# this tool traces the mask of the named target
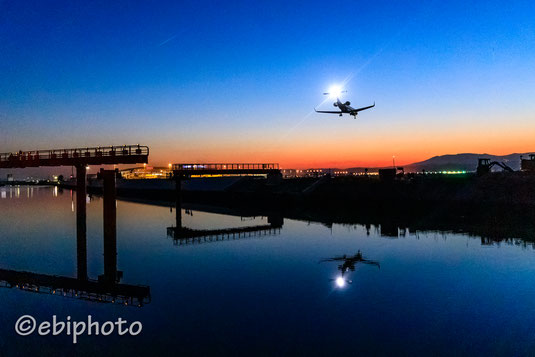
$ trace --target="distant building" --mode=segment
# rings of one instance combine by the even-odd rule
[[[139,167],[127,169],[124,169],[120,171],[121,176],[125,179],[151,179],[164,178],[168,178],[172,175],[172,171],[167,167],[157,167],[146,166],[142,167]]]
[[[283,178],[292,178],[301,177],[305,176],[305,171],[307,170],[293,169],[281,169],[281,172],[283,176]]]
[[[11,174],[7,174],[7,181],[9,182],[13,182],[14,180],[13,175]]]
[[[301,170],[297,169],[282,169],[281,172],[284,178],[307,177],[319,177],[324,176],[328,174],[335,176],[346,176],[363,175],[366,173],[360,173],[354,172],[344,169],[336,169],[313,168]],[[370,174],[377,174],[377,172]]]
[[[310,177],[316,177],[323,176],[330,173],[330,170],[328,169],[309,169],[305,170],[305,175],[303,176]]]

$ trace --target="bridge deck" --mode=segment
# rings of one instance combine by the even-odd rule
[[[146,286],[140,286],[125,284],[107,284],[92,280],[80,280],[75,278],[41,274],[29,272],[0,269],[0,286],[11,288],[16,287],[23,290],[40,293],[56,294],[62,296],[84,299],[101,302],[109,302],[124,303],[136,306],[140,306],[150,302],[150,288]]]
[[[68,149],[40,150],[34,151],[20,151],[16,153],[4,153],[0,154],[0,168],[18,168],[48,166],[67,166],[100,165],[148,163],[149,148],[147,146],[135,145],[124,145],[122,146],[92,147]]]
[[[172,169],[175,176],[211,175],[261,175],[265,174],[278,173],[280,172],[279,165],[275,163],[200,163],[195,164],[176,164],[172,165]]]
[[[280,233],[281,227],[279,226],[269,224],[269,225],[248,226],[242,227],[207,230],[199,230],[182,227],[167,227],[167,236],[178,242],[184,243],[203,242],[212,242],[224,240],[230,240],[267,235],[275,235]]]

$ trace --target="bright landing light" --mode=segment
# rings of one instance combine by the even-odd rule
[[[335,281],[337,286],[341,288],[345,286],[345,279],[344,281],[343,277],[337,277]]]
[[[339,98],[342,92],[342,88],[341,87],[337,85],[332,85],[329,90],[329,94],[330,98],[334,99]]]

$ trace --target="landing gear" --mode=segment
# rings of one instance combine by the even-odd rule
[[[342,113],[340,113],[339,116],[342,117]]]

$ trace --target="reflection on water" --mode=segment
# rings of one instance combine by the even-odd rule
[[[86,221],[85,210],[77,211],[76,223],[77,227],[76,250],[77,278],[5,269],[0,269],[0,287],[9,288],[17,288],[25,291],[43,294],[49,294],[103,303],[116,303],[140,307],[150,302],[150,289],[146,287],[119,283],[123,272],[117,271],[116,258],[116,244],[115,235],[104,236],[104,274],[99,276],[97,280],[88,279],[87,271],[86,231],[85,233]],[[115,226],[114,215],[103,222],[105,231]],[[27,194],[26,198],[33,198],[33,187],[26,187]],[[52,187],[53,197],[58,197],[58,186]],[[15,187],[15,198],[19,198],[20,187]],[[73,194],[71,190],[71,212],[74,205]],[[84,205],[87,200],[83,199]]]
[[[527,355],[533,351],[535,308],[535,258],[531,243],[534,239],[533,220],[514,212],[498,215],[491,211],[452,214],[441,210],[371,212],[365,211],[298,209],[277,210],[254,207],[239,208],[186,203],[178,210],[168,203],[145,203],[120,200],[108,209],[116,208],[116,231],[107,229],[103,198],[94,196],[84,200],[86,219],[77,217],[75,192],[45,187],[0,187],[0,278],[7,289],[0,289],[1,311],[5,323],[0,325],[0,338],[10,341],[2,353],[73,354],[73,347],[67,339],[33,336],[25,338],[15,335],[12,324],[24,313],[43,320],[54,314],[82,320],[90,314],[100,322],[119,318],[143,322],[143,332],[136,337],[83,336],[74,348],[91,356],[105,350],[115,355],[181,354],[186,355],[331,355],[335,354],[390,355],[459,355],[490,354]],[[124,306],[124,300],[130,305],[143,305],[138,310]],[[193,242],[219,242],[223,244],[185,244]],[[65,300],[55,295],[74,297]],[[181,247],[175,248],[168,238]],[[99,301],[116,302],[102,305]]]
[[[357,264],[361,263],[365,265],[369,265],[376,266],[380,269],[380,263],[372,260],[364,259],[360,250],[354,255],[350,256],[345,255],[320,260],[320,263],[327,262],[340,262],[343,264],[339,264],[337,268],[341,274],[335,279],[333,279],[339,288],[343,288],[346,284],[350,284],[353,282],[348,279],[347,275],[343,276],[349,271],[354,272]]]
[[[167,235],[173,239],[175,245],[180,245],[213,242],[217,242],[227,240],[233,240],[258,237],[271,236],[280,234],[281,229],[283,225],[283,218],[279,215],[275,215],[267,217],[268,224],[261,224],[242,226],[227,228],[203,229],[194,229],[182,226],[182,210],[179,201],[175,205],[175,213],[176,217],[175,222],[175,226],[167,227]],[[255,217],[240,217],[241,222],[247,221],[254,222]],[[193,211],[187,208],[184,212],[193,217]]]

